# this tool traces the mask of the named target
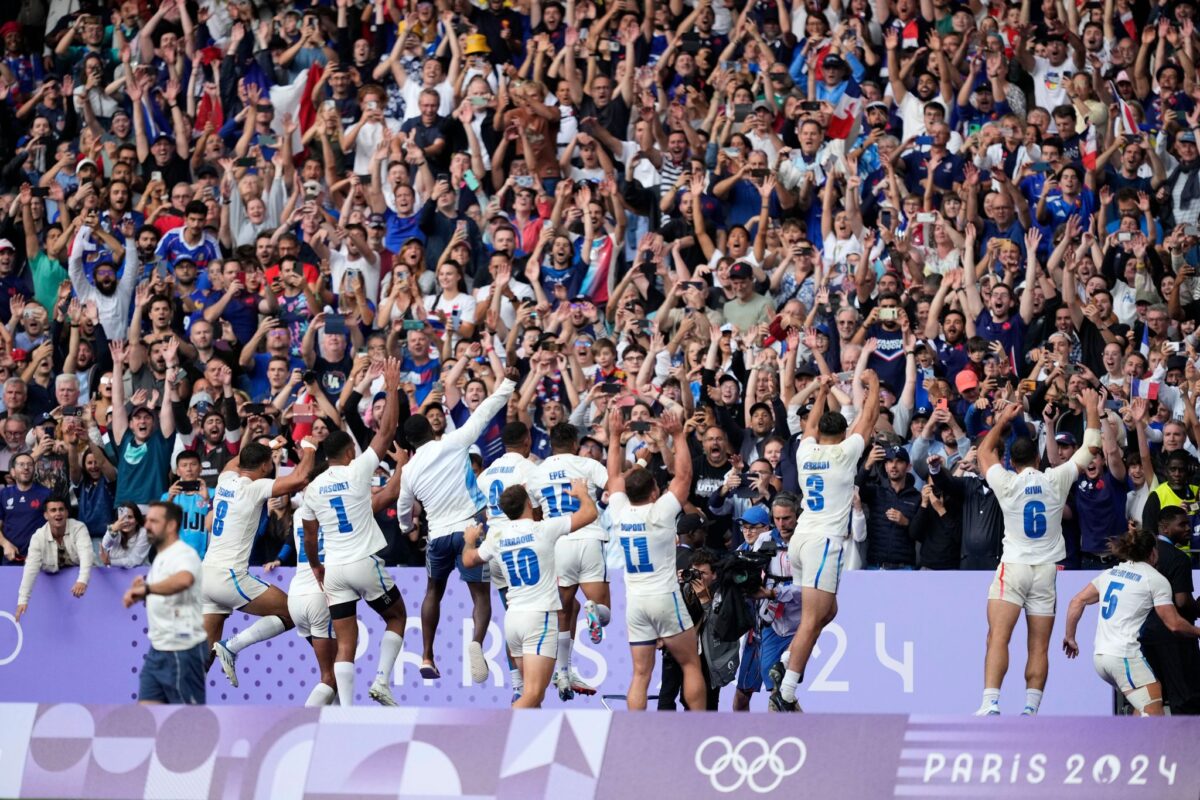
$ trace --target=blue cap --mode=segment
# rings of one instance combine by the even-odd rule
[[[769,525],[771,521],[768,509],[762,505],[751,505],[743,514],[740,521],[744,524],[751,525]]]

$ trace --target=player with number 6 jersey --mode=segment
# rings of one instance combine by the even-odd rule
[[[498,502],[509,522],[495,528],[481,544],[482,526],[474,525],[465,532],[464,564],[469,567],[492,561],[499,561],[506,573],[509,586],[504,627],[507,645],[523,676],[524,692],[512,703],[515,708],[540,708],[554,666],[558,643],[558,611],[561,606],[556,569],[556,542],[591,523],[599,514],[584,481],[574,480],[567,490],[577,509],[569,515],[534,521],[533,506],[525,487],[518,484],[505,489]]]
[[[324,588],[337,641],[337,654],[333,669],[341,705],[353,704],[355,667],[354,658],[357,645],[357,602],[361,597],[385,622],[376,674],[368,695],[382,705],[395,706],[390,687],[393,667],[402,649],[406,613],[401,594],[377,553],[387,545],[373,514],[390,504],[390,499],[371,492],[372,479],[395,436],[399,418],[400,361],[388,358],[384,367],[386,401],[379,426],[366,451],[355,457],[356,444],[352,436],[343,430],[330,433],[322,444],[329,464],[310,484],[303,499],[305,551],[312,571]],[[319,559],[321,539],[324,545],[324,564]]]
[[[683,438],[683,430],[678,413],[668,410],[660,421],[652,422],[674,439],[674,472],[666,493],[660,493],[653,474],[639,466],[624,474],[624,448],[615,445],[608,448],[609,511],[612,528],[625,555],[625,570],[627,634],[631,648],[633,671],[626,702],[629,710],[645,710],[649,682],[654,665],[656,648],[659,639],[679,664],[683,675],[683,700],[690,711],[706,710],[707,692],[697,651],[697,635],[680,591],[675,564],[676,521],[690,493],[693,469],[690,452]],[[608,410],[609,442],[619,442],[626,425],[620,408],[610,403]]]
[[[209,527],[210,539],[203,563],[204,622],[213,658],[218,660],[231,685],[237,688],[236,656],[245,647],[277,635],[293,627],[284,592],[248,572],[248,566],[252,544],[265,520],[265,502],[272,497],[289,496],[307,485],[315,463],[316,444],[307,437],[301,443],[301,460],[292,473],[284,477],[269,477],[275,470],[271,447],[257,442],[248,442],[218,477]],[[221,639],[225,619],[234,609],[261,617],[254,624],[227,640]]]
[[[1170,583],[1156,568],[1158,552],[1155,536],[1131,523],[1128,532],[1108,545],[1111,552],[1120,561],[1118,565],[1101,573],[1073,598],[1068,608],[1063,648],[1068,658],[1075,658],[1080,652],[1075,637],[1078,624],[1087,605],[1101,603],[1094,646],[1093,666],[1102,679],[1121,692],[1142,716],[1163,716],[1162,687],[1142,653],[1139,635],[1150,613],[1155,612],[1169,631],[1179,636],[1200,637],[1200,629],[1181,617],[1176,607]]]
[[[1013,630],[1023,609],[1028,627],[1028,658],[1026,668],[1026,700],[1023,715],[1033,716],[1038,713],[1048,673],[1048,650],[1056,609],[1056,562],[1067,555],[1062,530],[1062,516],[1072,484],[1101,449],[1099,394],[1087,387],[1080,393],[1087,412],[1087,426],[1081,446],[1068,462],[1041,472],[1037,467],[1038,449],[1031,437],[1024,435],[1023,404],[1010,402],[998,412],[994,425],[979,447],[978,460],[989,487],[994,491],[1004,519],[1003,549],[1000,564],[989,589],[987,610],[988,628],[983,699],[976,715],[998,715],[1000,690],[1008,665],[1008,648]],[[1013,471],[1006,469],[1002,461],[1001,443],[1012,425],[1020,428],[1008,451]]]

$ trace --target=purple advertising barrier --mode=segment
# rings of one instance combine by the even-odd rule
[[[705,715],[700,723],[685,714],[639,714],[576,710],[523,711],[428,708],[153,707],[58,704],[0,704],[0,796],[178,800],[194,798],[262,798],[266,800],[365,800],[443,796],[486,798],[730,797],[915,798],[975,797],[999,800],[1170,800],[1196,797],[1200,768],[1193,751],[1200,722],[1186,719],[1083,718],[983,719],[896,715]]]
[[[845,575],[839,595],[839,616],[820,637],[798,697],[805,710],[850,713],[959,714],[973,712],[980,702],[986,626],[986,592],[992,575],[981,572],[853,572]],[[84,598],[70,597],[75,570],[39,577],[27,614],[18,625],[8,610],[14,607],[21,570],[0,567],[0,701],[126,703],[136,697],[137,677],[146,648],[144,606],[124,610],[120,599],[136,571],[96,568]],[[426,583],[422,569],[392,569],[410,612],[404,650],[393,676],[396,700],[404,706],[507,707],[512,697],[502,645],[503,610],[493,598],[493,621],[484,648],[492,673],[484,686],[470,684],[467,648],[472,633],[471,604],[464,585],[452,579],[443,602],[436,652],[443,679],[429,682],[419,678],[420,640],[419,607]],[[214,705],[265,704],[301,705],[318,674],[309,644],[290,632],[245,650],[238,660],[240,689],[233,689],[217,669],[209,674],[208,702]],[[1112,692],[1096,675],[1089,659],[1098,611],[1089,609],[1078,631],[1082,657],[1070,662],[1060,653],[1064,610],[1069,599],[1092,577],[1090,573],[1063,572],[1058,581],[1060,611],[1051,645],[1051,665],[1042,714],[1109,715],[1112,709]],[[617,576],[612,585],[614,620],[601,644],[592,645],[582,624],[576,636],[573,663],[583,678],[607,695],[624,695],[632,668],[624,627],[623,581]],[[360,604],[357,703],[369,703],[364,694],[375,671],[381,624],[373,611]],[[1023,707],[1024,625],[1018,625],[1010,650],[1012,657],[1001,704],[1006,713]],[[564,706],[552,690],[545,701],[550,707],[601,708],[601,697],[577,697]],[[286,590],[293,571],[283,568],[262,576]],[[226,637],[247,624],[248,617],[235,613],[226,624]],[[721,708],[729,708],[733,689],[725,688]],[[765,708],[765,696],[759,692],[751,707]]]

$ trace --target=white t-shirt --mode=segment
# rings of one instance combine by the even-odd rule
[[[673,593],[679,589],[675,565],[676,529],[677,519],[682,510],[680,503],[672,492],[663,493],[655,503],[633,506],[622,491],[609,496],[609,512],[612,524],[625,555],[626,565],[624,576],[627,595],[643,597]]]
[[[405,101],[405,112],[402,123],[420,116],[419,98],[425,87],[422,81],[410,77],[402,88],[401,93]],[[437,112],[439,117],[448,117],[454,110],[453,98],[454,94],[448,81],[445,80],[433,87],[439,94],[441,101]],[[360,172],[365,173],[366,169]]]
[[[447,320],[446,324],[448,329],[452,330],[457,338],[457,331],[462,322],[474,324],[477,305],[475,298],[469,294],[461,292],[452,299],[448,298],[445,294],[426,296],[423,301],[427,312],[439,310],[445,313]]]
[[[325,565],[343,565],[367,558],[386,546],[386,541],[375,519],[372,509],[371,482],[380,459],[373,449],[369,448],[347,465],[332,465],[314,479],[305,491],[302,507],[319,523],[324,545]]]
[[[507,296],[503,296],[500,301],[500,317],[506,328],[511,330],[516,325],[516,309],[513,303]],[[510,281],[509,287],[513,295],[522,300],[535,300],[534,291],[528,284],[518,281]],[[473,296],[477,310],[480,303],[486,303],[490,302],[492,286],[484,286],[476,289]]]
[[[1046,59],[1038,56],[1034,57],[1035,66],[1032,72],[1036,105],[1049,112],[1061,105],[1070,103],[1065,89],[1070,77],[1076,71],[1069,55],[1060,66],[1054,66]],[[1052,118],[1051,127],[1055,126]]]
[[[316,520],[315,516],[303,506],[301,500],[301,504],[296,510],[293,517],[293,533],[297,564],[288,592],[289,595],[295,595],[324,594],[313,573],[305,552],[304,539],[305,534],[303,524],[305,520]],[[318,529],[318,560],[320,564],[325,564],[325,550],[322,531]]]
[[[1042,472],[1032,467],[1016,474],[996,463],[986,472],[986,481],[995,493],[1003,514],[1004,528],[1002,561],[1017,564],[1053,564],[1066,556],[1066,550],[1062,530],[1062,515],[1071,486],[1078,476],[1078,467],[1071,461]]]
[[[803,493],[802,514],[794,536],[802,538],[832,538],[843,539],[849,534],[849,521],[859,460],[865,448],[865,441],[859,433],[851,433],[839,444],[823,445],[813,438],[805,438],[798,446],[796,455],[798,482]]]
[[[1127,658],[1141,655],[1139,633],[1148,616],[1156,606],[1174,605],[1170,584],[1166,578],[1148,563],[1126,561],[1103,572],[1091,581],[1100,594],[1100,612],[1094,646],[1094,654]]]
[[[274,481],[270,479],[253,480],[231,470],[220,473],[218,478],[213,505],[213,516],[208,548],[204,558],[204,565],[218,568],[243,569],[248,566],[251,549],[265,514],[265,503],[272,495]]]
[[[172,595],[147,594],[146,601],[149,637],[152,648],[159,651],[175,652],[189,649],[206,640],[202,610],[202,573],[200,557],[192,547],[180,540],[159,551],[149,569],[146,579],[147,584],[157,583],[181,572],[190,572],[194,578],[193,584],[183,591]]]
[[[506,523],[500,530],[498,536],[494,533],[481,543],[478,552],[481,557],[490,561],[498,561],[503,567],[509,586],[506,599],[509,611],[527,611],[548,612],[561,610],[554,556],[556,539],[570,532],[570,517],[560,517],[555,519],[539,521],[523,519]]]
[[[346,273],[351,270],[358,270],[362,278],[367,299],[375,304],[379,304],[380,274],[380,266],[378,258],[373,266],[362,254],[356,259],[349,259],[347,247],[343,247],[330,250],[330,264],[332,284],[335,294],[343,293],[343,283]],[[345,292],[349,294],[350,288],[346,287]]]
[[[534,468],[534,476],[528,485],[532,501],[541,506],[544,518],[550,519],[562,516],[568,517],[579,508],[579,501],[568,494],[572,480],[581,479],[587,481],[588,492],[594,497],[606,487],[608,479],[607,469],[596,460],[571,454],[556,454],[548,457]],[[608,541],[609,534],[596,520],[572,534],[575,538]]]
[[[533,479],[535,466],[531,461],[517,453],[506,452],[479,475],[477,481],[478,485],[487,498],[487,519],[490,526],[495,521],[509,522],[508,518],[499,507],[499,500],[504,491],[514,485],[524,485],[528,489]]]
[[[385,118],[383,123],[371,122],[364,123],[356,136],[353,150],[354,154],[354,173],[360,175],[369,175],[372,157],[383,141],[383,129],[385,124],[394,134],[401,132],[401,122],[390,118]]]

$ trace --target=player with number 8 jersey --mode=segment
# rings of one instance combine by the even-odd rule
[[[507,608],[504,624],[506,643],[522,674],[524,691],[513,703],[514,707],[539,708],[554,666],[558,643],[558,611],[561,606],[555,561],[556,543],[563,537],[586,526],[597,518],[597,510],[584,481],[574,480],[567,491],[578,509],[569,515],[534,521],[532,504],[524,486],[517,484],[504,490],[498,501],[508,521],[494,529],[481,545],[482,525],[472,525],[464,533],[465,542],[462,561],[469,568],[494,560],[501,563],[508,579]]]
[[[988,631],[983,698],[977,716],[999,715],[999,693],[1008,664],[1008,648],[1013,630],[1023,609],[1029,630],[1024,715],[1037,715],[1048,675],[1048,648],[1056,611],[1056,562],[1065,557],[1066,548],[1062,530],[1062,516],[1072,484],[1101,449],[1099,396],[1095,390],[1087,387],[1080,393],[1088,417],[1082,445],[1068,462],[1043,471],[1036,468],[1039,457],[1037,446],[1024,432],[1022,403],[1008,403],[996,416],[995,423],[979,447],[978,460],[988,486],[994,491],[1004,519],[1003,552],[988,594]],[[1008,450],[1013,471],[1006,469],[1002,461],[1001,441],[1013,425],[1015,436]]]

